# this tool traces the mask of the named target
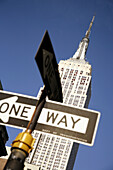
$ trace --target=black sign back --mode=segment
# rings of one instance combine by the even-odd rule
[[[47,30],[44,35],[41,43],[36,54],[35,59],[39,69],[44,83],[46,88],[49,99],[52,100],[60,102],[62,102],[62,90],[60,80],[58,69],[58,65],[56,59],[52,45],[48,32]]]

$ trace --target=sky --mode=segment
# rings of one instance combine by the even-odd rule
[[[92,94],[89,106],[89,109],[95,110],[101,112],[101,117],[98,128],[94,145],[91,147],[80,144],[74,167],[74,170],[113,170],[113,150],[112,146],[113,142],[113,115],[112,111],[113,99],[113,93],[112,89],[113,85],[113,78],[112,74],[113,70],[113,53],[112,55],[113,47],[113,0],[49,0],[0,0],[0,78],[4,90],[32,96],[37,96],[40,87],[44,85],[34,58],[42,38],[45,30],[48,30],[52,42],[58,64],[60,60],[65,60],[73,56],[78,47],[79,43],[84,36],[86,31],[93,16],[96,14],[95,20],[91,31],[89,47],[86,55],[87,59],[92,66]],[[9,135],[15,136],[17,132],[9,128]]]

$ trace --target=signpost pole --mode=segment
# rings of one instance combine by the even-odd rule
[[[35,141],[31,134],[33,130],[34,130],[37,123],[37,121],[41,112],[42,109],[46,101],[45,99],[46,97],[46,90],[44,87],[44,91],[43,89],[42,94],[36,106],[36,108],[30,121],[28,124],[27,129],[23,132],[19,134],[18,135],[14,141],[13,140],[11,151],[12,149],[12,151],[8,160],[4,168],[4,170],[23,170],[24,166],[24,164],[25,160],[29,153],[33,148],[34,141]]]
[[[43,108],[46,101],[46,97],[47,93],[46,95],[46,89],[44,88],[42,92],[41,96],[37,104],[34,112],[30,121],[27,126],[26,132],[32,133],[33,129],[34,130],[37,123],[37,121],[40,115],[42,108]]]

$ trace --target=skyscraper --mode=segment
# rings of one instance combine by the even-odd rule
[[[83,108],[84,107],[88,107],[89,102],[91,94],[91,66],[85,59],[88,46],[89,42],[89,37],[91,29],[95,16],[93,16],[93,17],[88,30],[85,35],[85,36],[80,43],[78,48],[73,57],[67,60],[61,60],[59,63],[59,71],[61,79],[62,88],[63,96],[63,103],[65,104]],[[26,160],[28,163],[33,164],[39,166],[44,170],[49,169],[54,170],[59,169],[61,170],[66,169],[70,170],[74,168],[73,167],[75,160],[79,144],[75,143],[74,143],[68,139],[65,139],[61,137],[50,135],[36,131],[34,131],[33,135],[36,139],[34,149]]]

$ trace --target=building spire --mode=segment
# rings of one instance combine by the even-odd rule
[[[78,48],[73,57],[73,58],[80,59],[85,59],[86,53],[88,48],[89,42],[89,38],[92,26],[93,22],[94,22],[95,16],[93,16],[92,21],[90,23],[88,30],[86,32],[85,36],[81,41]]]
[[[94,15],[91,22],[90,23],[89,28],[86,32],[85,37],[88,38],[89,38],[89,37],[91,30],[95,17],[95,15]]]

